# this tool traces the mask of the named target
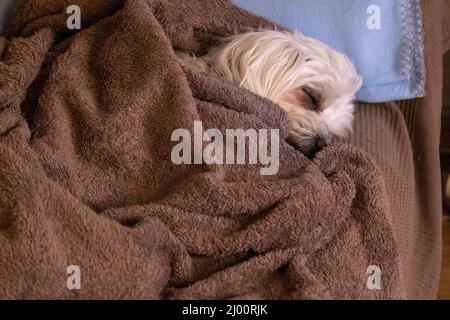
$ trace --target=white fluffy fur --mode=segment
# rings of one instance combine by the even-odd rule
[[[354,101],[356,92],[361,88],[362,80],[351,61],[344,55],[328,47],[321,42],[298,33],[263,30],[239,34],[223,40],[221,45],[213,49],[205,56],[197,58],[184,54],[179,54],[182,60],[199,71],[210,72],[239,84],[241,87],[274,101],[287,111],[292,121],[291,140],[301,151],[308,154],[327,144],[335,137],[344,137],[351,132],[354,112]],[[317,98],[312,100],[310,92]]]

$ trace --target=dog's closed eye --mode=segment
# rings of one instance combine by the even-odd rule
[[[321,105],[321,97],[313,90],[307,87],[304,87],[299,90],[296,90],[296,97],[300,105],[309,110],[317,112],[320,111]]]

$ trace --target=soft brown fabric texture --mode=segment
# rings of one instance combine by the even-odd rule
[[[23,37],[0,42],[0,249],[0,298],[147,298],[188,299],[255,298],[276,299],[432,297],[435,292],[439,251],[436,212],[438,196],[433,194],[435,184],[425,174],[435,166],[434,128],[425,129],[412,137],[413,151],[428,160],[420,160],[412,151],[407,126],[397,104],[361,107],[357,120],[354,142],[374,156],[382,171],[367,154],[351,146],[341,144],[326,148],[312,163],[286,143],[280,145],[280,173],[272,177],[261,177],[258,166],[174,166],[170,160],[172,130],[179,128],[192,129],[194,120],[202,120],[205,128],[278,128],[284,138],[290,123],[279,107],[220,79],[183,70],[173,52],[173,47],[200,53],[215,39],[248,27],[270,26],[269,22],[237,9],[229,1],[77,0],[82,9],[84,30],[75,34],[67,31],[65,9],[71,2],[58,0],[34,0],[25,2],[18,10],[12,28],[15,35]],[[382,290],[368,290],[366,268],[376,264],[382,269]],[[82,290],[68,290],[66,267],[79,264],[82,275]],[[433,94],[417,104],[413,122],[418,126],[428,113],[438,98]],[[424,201],[415,178],[422,182],[428,197]],[[420,146],[424,138],[430,146]],[[430,113],[434,122],[437,110]]]

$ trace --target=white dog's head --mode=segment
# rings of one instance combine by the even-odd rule
[[[345,55],[334,50],[317,40],[297,33],[263,30],[236,35],[226,39],[222,46],[213,50],[207,55],[206,59],[212,71],[221,76],[237,83],[242,87],[271,100],[278,104],[287,111],[292,121],[292,128],[290,136],[291,142],[307,155],[313,154],[337,137],[341,138],[347,136],[351,132],[354,113],[354,103],[355,95],[362,85],[362,79],[358,74],[353,64]]]

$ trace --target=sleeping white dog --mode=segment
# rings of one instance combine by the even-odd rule
[[[181,52],[177,52],[178,57],[186,64],[197,71],[211,73],[234,82],[241,87],[267,98],[281,106],[288,114],[292,122],[292,126],[289,138],[290,142],[306,155],[312,156],[335,138],[344,138],[351,132],[355,108],[354,103],[355,96],[362,85],[362,79],[358,74],[352,62],[345,55],[330,48],[318,40],[296,33],[282,31],[258,30],[236,35],[222,40],[220,45],[211,49],[205,56],[197,57]]]

